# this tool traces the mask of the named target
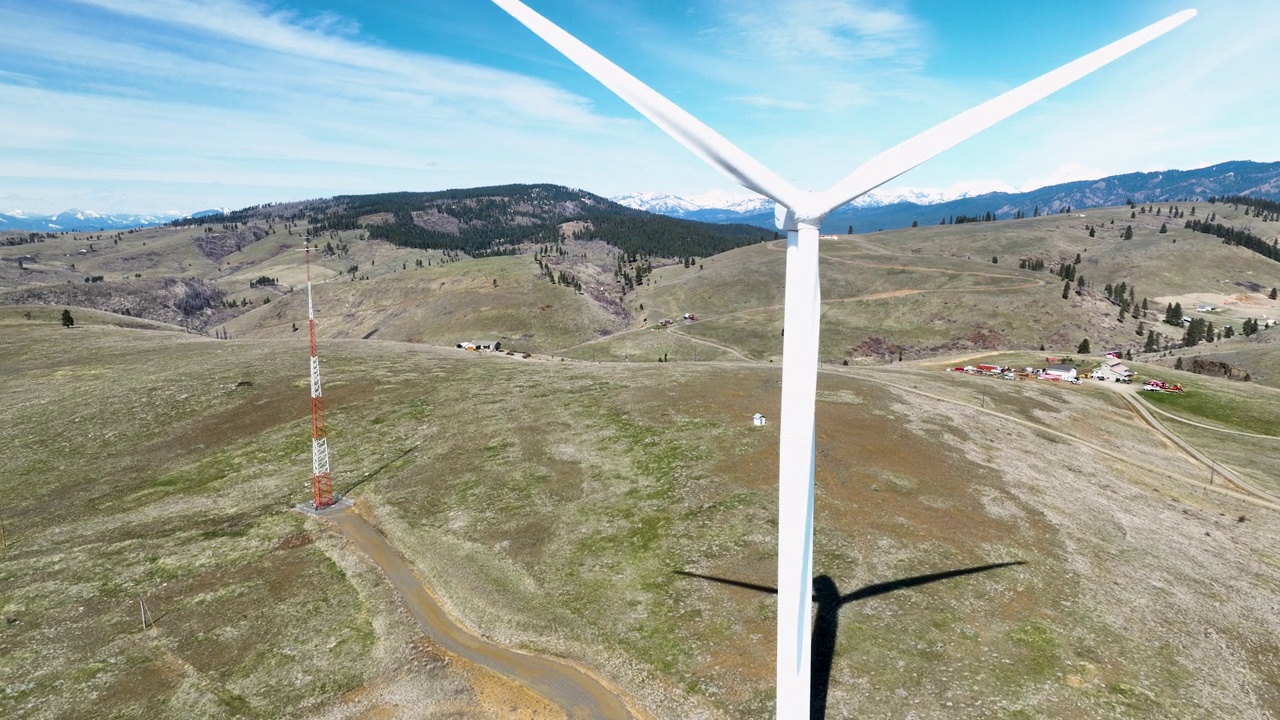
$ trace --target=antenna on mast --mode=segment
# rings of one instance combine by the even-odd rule
[[[313,473],[312,482],[312,509],[318,512],[335,504],[333,493],[321,383],[316,344],[316,324],[313,304],[309,261],[311,236],[304,236],[304,248],[307,280],[310,359],[310,384],[311,396]]]

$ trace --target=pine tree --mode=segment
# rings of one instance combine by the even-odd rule
[[[1183,365],[1183,361],[1180,355],[1175,362],[1174,369],[1178,370],[1182,370],[1184,369]]]
[[[1162,224],[1159,231],[1160,234],[1166,234],[1167,232],[1167,226],[1164,222]]]
[[[1090,353],[1090,345],[1089,340],[1085,337],[1077,347],[1077,353],[1082,355],[1086,355]]]
[[[69,309],[64,309],[61,315],[61,325],[66,328],[73,327],[75,323],[74,319]]]
[[[1133,237],[1133,232],[1131,224],[1130,226],[1126,226],[1123,236],[1123,240],[1131,240]]]
[[[1158,343],[1153,329],[1148,332],[1144,347],[1144,352],[1149,353],[1156,351],[1158,348]]]
[[[1065,300],[1069,298],[1070,285],[1069,281],[1063,284],[1064,285],[1061,297]]]
[[[1276,288],[1272,288],[1272,289],[1269,295],[1269,299],[1273,300],[1277,300],[1280,295],[1280,289]]]

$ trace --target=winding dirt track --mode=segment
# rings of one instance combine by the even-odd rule
[[[616,693],[594,678],[566,662],[518,652],[487,642],[456,623],[435,600],[404,558],[393,548],[382,534],[359,515],[346,509],[325,516],[378,567],[414,617],[429,635],[446,650],[525,686],[542,697],[562,708],[569,719],[630,720],[637,717]]]
[[[1269,440],[1280,440],[1280,437],[1273,435],[1267,435],[1229,429],[1198,422],[1183,418],[1153,406],[1146,405],[1147,409],[1153,412],[1185,424],[1222,433]]]
[[[1169,431],[1144,410],[1135,398],[1126,398],[1146,423],[1154,430],[1168,439],[1193,458],[1203,463],[1207,469],[1211,465],[1236,487],[1232,489],[1221,485],[1208,485],[1202,480],[1171,472],[1166,468],[1153,467],[1130,456],[1084,439],[1025,419],[1001,413],[997,410],[934,394],[854,368],[820,368],[819,373],[848,375],[955,406],[959,406],[1054,435],[1079,446],[1086,447],[1100,454],[1166,478],[1273,510],[1280,510],[1280,499],[1241,480],[1238,475],[1221,464],[1210,460],[1201,453]]]
[[[1146,404],[1131,394],[1124,394],[1124,398],[1147,424],[1195,459],[1225,478],[1232,484],[1244,491],[1274,503],[1280,504],[1280,498],[1259,488],[1240,477],[1238,473],[1219,462],[1214,462],[1194,447],[1166,428],[1152,415]],[[1209,426],[1201,426],[1217,430]]]

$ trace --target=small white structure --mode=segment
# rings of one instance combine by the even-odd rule
[[[1064,380],[1069,380],[1077,377],[1077,371],[1075,367],[1070,365],[1056,364],[1052,364],[1041,374],[1045,379]]]
[[[764,415],[759,413],[755,413],[753,417],[753,424],[756,426],[762,426],[766,424],[766,419]]]
[[[471,351],[501,351],[501,341],[486,341],[477,343],[467,342],[463,341],[456,344],[456,348]]]

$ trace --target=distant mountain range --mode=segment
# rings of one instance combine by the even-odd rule
[[[631,208],[669,216],[706,222],[741,222],[744,216],[767,215],[772,218],[774,202],[756,194],[712,191],[687,197],[655,192],[641,192],[612,197],[612,201]],[[889,192],[872,192],[853,201],[849,206],[854,208],[879,207],[903,203],[913,203],[917,205],[930,205],[1002,191],[1017,192],[1015,188],[998,183],[979,183],[962,190],[924,190],[904,188]]]
[[[91,211],[71,209],[52,215],[29,215],[20,211],[0,214],[0,231],[47,232],[79,232],[114,231],[167,224],[176,219],[226,214],[227,209],[212,209],[189,214],[171,213],[147,214],[101,214]]]
[[[1199,169],[1126,174],[1048,186],[1024,192],[995,183],[954,190],[904,190],[870,193],[828,215],[822,227],[825,232],[844,232],[851,225],[856,233],[931,224],[957,216],[976,217],[991,213],[998,219],[1058,212],[1068,207],[1076,210],[1123,204],[1130,200],[1136,203],[1203,202],[1211,196],[1247,195],[1263,199],[1280,200],[1280,162],[1231,161]],[[686,197],[662,193],[635,193],[609,198],[624,207],[679,219],[718,224],[746,224],[773,230],[773,202],[757,195],[717,191]],[[80,232],[113,231],[166,224],[175,220],[248,212],[212,209],[190,214],[104,214],[73,209],[49,216],[29,215],[17,211],[0,215],[0,231],[45,232]],[[408,195],[434,199],[458,191],[438,193],[412,193]]]
[[[985,192],[901,191],[894,193],[871,193],[831,213],[822,224],[825,232],[844,232],[851,225],[857,233],[911,226],[913,222],[932,225],[955,216],[982,216],[989,212],[999,219],[1018,215],[1053,214],[1066,208],[1079,209],[1120,205],[1130,200],[1136,203],[1200,202],[1212,196],[1243,195],[1280,201],[1280,162],[1233,161],[1198,169],[1126,174],[1091,180],[1070,182],[1019,193],[1013,188]],[[773,228],[773,202],[759,196],[717,192],[687,198],[659,193],[638,193],[611,198],[620,204],[674,217],[715,223],[730,222]]]

